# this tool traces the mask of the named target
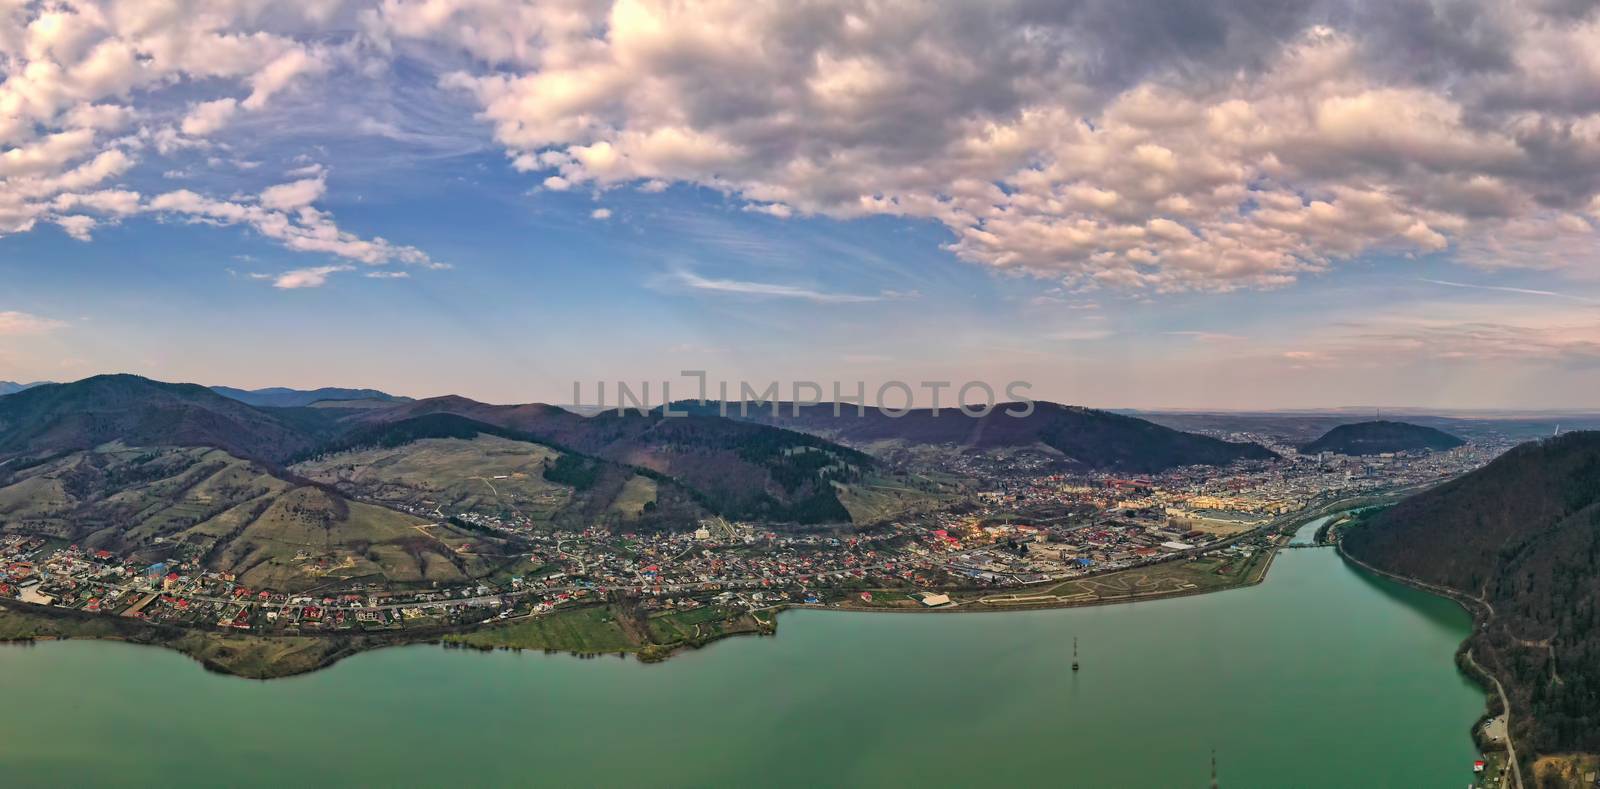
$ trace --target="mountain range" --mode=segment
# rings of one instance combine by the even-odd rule
[[[326,387],[310,390],[302,390],[280,387],[246,390],[223,386],[211,386],[212,391],[222,395],[254,406],[277,407],[301,407],[324,401],[355,401],[408,402],[411,398],[392,395],[373,389],[359,389]]]
[[[729,418],[705,406],[686,416],[669,416],[661,410],[584,415],[546,404],[492,405],[456,396],[409,400],[370,390],[263,390],[243,395],[294,405],[252,405],[236,391],[155,381],[132,375],[103,375],[71,383],[38,385],[0,398],[0,526],[127,552],[181,545],[204,565],[234,573],[247,583],[286,589],[313,587],[329,574],[404,585],[465,579],[496,571],[526,552],[514,535],[484,528],[484,522],[512,522],[536,529],[678,529],[717,516],[790,528],[866,526],[950,500],[956,483],[935,480],[881,459],[868,451],[894,443],[942,447],[961,452],[1037,448],[1086,468],[1135,472],[1272,457],[1265,449],[1175,431],[1130,417],[1039,402],[1028,418],[970,418],[953,411],[837,418],[817,408],[788,419]]]
[[[733,418],[804,432],[870,450],[898,446],[944,447],[962,451],[1009,449],[1037,449],[1080,469],[1129,473],[1155,473],[1185,465],[1223,465],[1242,460],[1271,460],[1278,456],[1259,444],[1231,442],[1168,428],[1143,419],[1102,410],[1037,401],[1031,404],[1002,403],[982,415],[970,415],[958,409],[913,409],[902,413],[871,407],[842,406],[836,414],[834,404],[752,403],[678,403],[673,406],[693,413],[726,414]]]

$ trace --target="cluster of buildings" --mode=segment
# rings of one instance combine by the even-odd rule
[[[540,532],[525,523],[465,512],[452,517],[477,529],[502,532],[529,548],[525,572],[446,588],[398,589],[360,582],[305,591],[248,589],[229,573],[207,569],[179,554],[154,563],[30,535],[0,536],[0,598],[179,626],[296,633],[446,627],[548,612],[622,595],[648,610],[695,607],[709,602],[744,608],[848,599],[869,589],[1005,588],[1113,570],[1208,552],[1255,550],[1243,540],[1276,517],[1333,498],[1436,481],[1481,465],[1494,455],[1490,449],[1469,446],[1443,453],[1364,458],[1291,456],[1280,462],[1239,464],[1230,468],[1185,468],[1148,476],[1052,473],[1023,459],[1005,465],[986,462],[981,491],[949,509],[908,520],[869,534],[779,532],[758,525],[714,520],[682,533],[619,534],[596,526],[580,531]]]

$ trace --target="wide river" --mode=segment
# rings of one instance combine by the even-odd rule
[[[72,642],[0,648],[0,784],[7,786],[585,785],[1055,785],[1097,787],[1205,787],[1215,748],[1223,787],[1462,787],[1471,780],[1470,725],[1484,709],[1484,695],[1456,670],[1451,656],[1471,624],[1454,603],[1358,572],[1327,548],[1283,551],[1260,586],[1201,596],[1103,607],[984,615],[793,612],[782,614],[777,638],[735,638],[654,666],[621,659],[473,652],[418,645],[363,654],[311,675],[262,683],[215,675],[175,652],[114,643]],[[1069,671],[1072,638],[1079,638],[1082,671]]]

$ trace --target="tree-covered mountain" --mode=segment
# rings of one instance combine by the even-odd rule
[[[280,387],[246,390],[223,386],[212,386],[211,390],[229,398],[255,406],[286,408],[301,407],[324,401],[356,401],[409,402],[411,398],[392,395],[373,389],[361,389],[326,387],[310,390],[302,390]]]
[[[686,416],[667,416],[660,410],[583,416],[546,404],[491,405],[456,396],[386,402],[382,393],[327,389],[310,392],[266,392],[273,402],[299,402],[336,393],[360,398],[284,407],[255,406],[198,385],[161,383],[126,374],[37,387],[0,400],[0,461],[7,456],[85,450],[114,441],[130,446],[195,446],[220,448],[235,456],[274,464],[358,448],[390,448],[428,438],[470,441],[479,434],[538,444],[615,467],[600,476],[613,481],[649,474],[680,488],[704,509],[733,518],[776,522],[823,523],[852,521],[853,496],[864,492],[879,504],[854,510],[884,516],[887,499],[869,492],[914,489],[916,484],[878,485],[885,470],[869,454],[837,442],[869,447],[879,441],[982,449],[1030,447],[1046,449],[1083,468],[1143,473],[1185,465],[1223,465],[1240,459],[1267,459],[1274,456],[1259,445],[1231,443],[1165,428],[1138,418],[1038,402],[1028,416],[1014,417],[1001,408],[984,417],[968,417],[954,409],[913,411],[899,419],[876,409],[834,417],[830,405],[805,408],[798,417],[754,408],[746,418],[722,417],[711,403]],[[360,408],[319,408],[339,401],[360,403]],[[574,460],[566,459],[558,475],[573,471]]]
[[[1139,418],[1093,409],[1036,401],[1029,413],[1023,404],[1001,404],[984,416],[970,416],[955,408],[915,409],[897,417],[885,410],[844,405],[836,417],[833,403],[801,406],[780,402],[775,414],[771,405],[729,403],[726,410],[730,417],[806,432],[857,446],[869,446],[877,442],[900,442],[916,445],[945,445],[962,449],[996,449],[1047,447],[1081,468],[1132,473],[1154,473],[1186,465],[1225,465],[1240,460],[1270,460],[1277,456],[1259,444],[1230,442],[1167,428]],[[675,406],[701,413],[722,413],[722,404],[685,402]]]
[[[199,385],[163,383],[131,375],[101,375],[71,383],[41,385],[0,399],[0,460],[9,455],[84,450],[117,440],[129,446],[197,446],[221,448],[238,457],[274,462],[311,447],[315,440],[275,415],[225,397]]]
[[[1512,699],[1514,735],[1541,755],[1573,751],[1600,753],[1600,432],[1576,432],[1516,447],[1480,470],[1409,498],[1348,530],[1342,541],[1348,554],[1383,570],[1456,590],[1491,605],[1493,614],[1468,642],[1477,660],[1497,673]]]
[[[1434,428],[1402,422],[1380,420],[1341,425],[1333,428],[1316,440],[1302,446],[1300,451],[1307,454],[1327,452],[1354,456],[1425,450],[1442,451],[1462,446],[1465,442],[1458,437]]]
[[[731,518],[808,523],[849,522],[852,516],[840,499],[840,488],[862,480],[874,463],[868,455],[810,435],[717,417],[664,418],[659,414],[603,414],[590,419],[544,404],[497,406],[454,396],[387,404],[365,398],[361,408],[256,407],[194,384],[170,384],[128,375],[106,375],[67,384],[45,385],[0,399],[0,462],[19,457],[37,458],[90,449],[116,441],[125,446],[215,447],[237,457],[279,466],[291,460],[364,446],[396,446],[426,438],[461,438],[491,431],[499,437],[540,443],[566,455],[580,455],[607,466],[600,479],[625,482],[640,473],[672,484],[664,502],[680,488],[702,508]],[[482,424],[476,426],[440,419],[417,421],[431,415],[451,415]],[[574,473],[573,460],[567,459],[556,475]]]

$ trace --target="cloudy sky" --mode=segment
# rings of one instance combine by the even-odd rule
[[[374,386],[416,396],[455,392],[495,401],[570,401],[573,381],[669,379],[692,367],[724,380],[1029,380],[1037,397],[1101,406],[1262,408],[1339,406],[1594,407],[1600,364],[1600,20],[1589,2],[1352,2],[1131,0],[944,2],[390,0],[43,2],[0,0],[0,380],[64,380],[108,370],[235,386]]]

